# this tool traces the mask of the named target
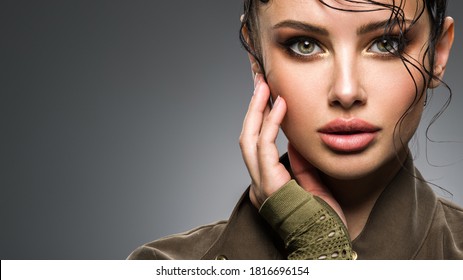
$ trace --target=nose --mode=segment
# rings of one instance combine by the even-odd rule
[[[350,55],[346,49],[342,54],[334,58],[334,65],[331,88],[329,94],[329,102],[331,106],[338,107],[345,109],[350,109],[353,107],[364,105],[367,99],[367,96],[362,86],[362,74],[359,68],[360,66],[356,57],[352,52]]]

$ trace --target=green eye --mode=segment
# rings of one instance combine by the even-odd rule
[[[306,41],[301,42],[297,43],[297,51],[302,54],[309,54],[313,52],[315,48],[315,46],[312,42]]]
[[[382,38],[384,39],[379,39],[374,42],[370,48],[369,51],[383,54],[385,53],[396,54],[401,52],[401,49],[400,44],[398,39],[390,38]]]
[[[289,44],[289,49],[293,52],[299,55],[304,56],[309,56],[318,53],[323,52],[319,45],[315,42],[312,40],[302,38],[298,39],[297,39]]]

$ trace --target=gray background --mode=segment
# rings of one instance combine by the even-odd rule
[[[0,259],[123,259],[140,244],[205,223],[227,218],[237,200],[249,182],[237,142],[242,122],[251,94],[252,82],[246,55],[240,46],[237,35],[241,10],[241,0],[151,1],[92,1],[28,1],[13,0],[0,2],[0,168],[1,204]],[[463,205],[462,176],[463,145],[459,143],[432,144],[426,148],[424,139],[418,138],[418,163],[428,179],[453,193],[453,201]],[[463,5],[461,1],[451,0],[449,12],[457,21],[456,42],[446,78],[455,93],[453,102],[430,133],[436,140],[463,141],[462,128],[463,86],[461,77]],[[436,111],[446,94],[445,90],[437,90],[431,112]],[[424,160],[427,149],[432,163],[451,166],[433,168]],[[279,145],[284,146],[285,139],[279,139]]]

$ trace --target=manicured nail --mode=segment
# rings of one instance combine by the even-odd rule
[[[262,79],[262,75],[260,73],[256,73],[254,77],[254,88],[256,88],[259,83],[260,83]]]
[[[279,104],[281,100],[280,96],[278,95],[273,105],[274,108],[276,108]]]
[[[257,74],[256,75],[256,76],[254,80],[254,90],[253,95],[256,94],[257,91],[259,90],[261,81],[261,75]]]

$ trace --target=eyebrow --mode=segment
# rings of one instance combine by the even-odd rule
[[[326,36],[330,34],[329,33],[328,30],[322,27],[299,21],[291,20],[285,20],[278,23],[273,26],[273,29],[286,28],[290,28],[294,29],[299,30],[315,33]]]
[[[389,25],[393,28],[400,25],[395,21],[388,19],[386,20],[369,23],[365,25],[360,26],[357,30],[357,34],[360,35],[373,32],[379,30],[385,30]],[[410,24],[414,21],[406,19],[405,19],[404,20],[405,25]]]
[[[330,34],[326,28],[316,25],[311,24],[304,22],[292,20],[284,20],[274,25],[272,29],[286,28],[290,28],[319,34],[324,36],[328,36]],[[360,26],[357,30],[357,34],[360,35],[373,32],[381,29],[385,29],[389,24],[390,26],[392,20],[388,19],[383,21],[373,22]],[[412,20],[404,20],[406,24],[413,22]],[[392,24],[394,27],[398,25],[397,23]]]

